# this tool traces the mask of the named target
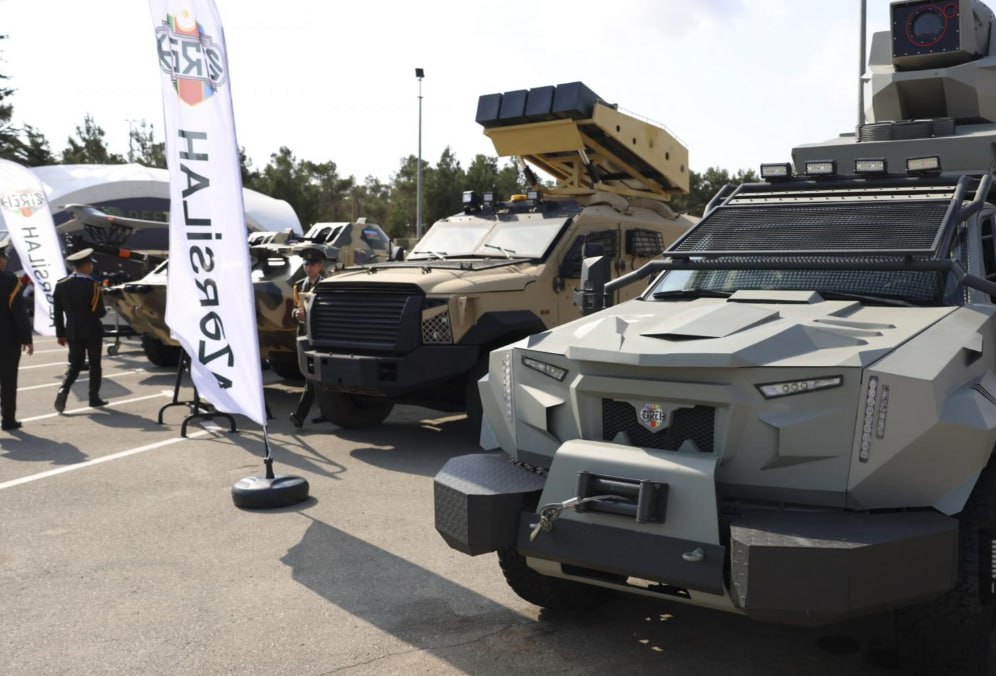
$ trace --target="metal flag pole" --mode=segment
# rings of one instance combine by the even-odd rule
[[[418,80],[418,142],[417,175],[417,204],[416,227],[416,239],[420,239],[422,234],[422,92],[421,88],[424,72],[424,68],[416,68],[415,73]]]

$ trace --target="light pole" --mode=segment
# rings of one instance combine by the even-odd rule
[[[422,234],[422,161],[421,157],[422,137],[422,95],[421,86],[424,75],[424,69],[416,67],[415,72],[418,83],[418,153],[417,176],[417,203],[416,226],[416,239],[420,239]]]

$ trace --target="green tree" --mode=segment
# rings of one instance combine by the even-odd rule
[[[465,190],[472,190],[477,192],[496,191],[502,198],[506,199],[513,194],[526,192],[528,187],[525,181],[521,176],[517,166],[511,160],[500,167],[498,157],[477,154],[466,172],[466,185]]]
[[[689,193],[685,195],[677,195],[672,198],[671,205],[675,210],[701,217],[705,207],[708,203],[724,185],[738,185],[742,183],[759,181],[756,173],[752,170],[738,170],[733,176],[725,169],[710,166],[702,175],[692,170],[689,175],[690,183]]]
[[[370,223],[382,224],[386,227],[391,191],[390,186],[369,175],[362,186],[354,184],[350,191],[349,202],[350,209],[349,220],[355,220],[361,217],[366,217]]]
[[[270,156],[270,161],[260,174],[254,187],[262,193],[287,201],[295,211],[302,225],[306,229],[312,224],[319,221],[320,205],[320,190],[313,180],[314,176],[294,155],[290,149],[284,146]]]
[[[459,211],[462,205],[462,194],[466,180],[466,175],[448,145],[442,153],[439,161],[434,169],[430,170],[427,174],[423,169],[423,212],[424,226],[430,225],[439,219]]]
[[[67,146],[62,152],[61,160],[63,164],[120,164],[125,162],[124,157],[109,152],[104,139],[107,133],[97,124],[88,112],[84,118],[83,126],[76,126],[76,138],[71,137],[67,138]]]
[[[51,151],[49,143],[45,136],[41,132],[31,125],[25,124],[23,131],[26,137],[26,142],[23,143],[23,163],[28,166],[40,166],[49,165],[57,163],[55,158]]]
[[[138,126],[132,126],[129,131],[129,143],[128,162],[136,162],[149,167],[166,168],[164,142],[155,142],[154,129],[152,124],[143,119],[139,122]]]
[[[240,147],[239,152],[241,179],[243,186],[250,189],[258,190],[260,181],[260,172],[253,169],[252,162],[247,153],[244,147]]]
[[[9,100],[15,90],[5,85],[9,77],[0,73],[0,158],[16,161],[23,161],[23,145],[19,138],[19,129],[12,123],[13,105]],[[7,39],[8,35],[0,35],[0,40]]]
[[[416,228],[417,174],[418,160],[413,154],[402,159],[402,163],[398,172],[392,176],[390,198],[386,220],[383,226],[390,237],[395,238],[416,237]],[[427,171],[423,160],[423,181],[427,180]],[[423,222],[423,233],[429,224]]]
[[[317,199],[317,213],[315,222],[332,222],[349,220],[351,208],[348,203],[349,196],[355,182],[354,177],[343,178],[339,176],[335,162],[329,161],[321,163],[306,161],[301,164],[302,177],[308,181],[312,192],[316,193]]]

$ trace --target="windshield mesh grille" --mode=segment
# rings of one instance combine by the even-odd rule
[[[856,204],[830,205],[826,203],[796,206],[776,205],[724,207],[715,210],[674,247],[674,251],[693,252],[781,251],[823,251],[918,250],[929,254],[936,248],[940,230],[949,201],[911,201],[906,203]]]

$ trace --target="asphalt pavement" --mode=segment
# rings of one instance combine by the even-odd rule
[[[478,450],[463,417],[415,407],[398,407],[382,427],[350,432],[326,423],[295,429],[287,420],[301,387],[264,371],[265,397],[273,417],[267,426],[276,473],[306,477],[312,495],[305,503],[281,509],[250,511],[233,506],[230,487],[244,477],[263,474],[264,434],[258,425],[237,415],[234,435],[223,421],[192,421],[186,439],[179,434],[187,406],[171,406],[176,370],[151,366],[135,340],[122,340],[118,354],[104,357],[103,409],[88,409],[83,372],[61,416],[52,407],[67,355],[52,338],[37,338],[35,355],[22,357],[17,408],[23,429],[0,434],[0,674],[585,674],[897,674],[890,619],[877,617],[817,630],[753,622],[740,616],[646,598],[623,596],[596,610],[571,615],[543,611],[518,598],[505,584],[493,554],[471,558],[448,548],[433,527],[432,477],[449,457]],[[189,381],[184,378],[180,401],[193,397]]]

